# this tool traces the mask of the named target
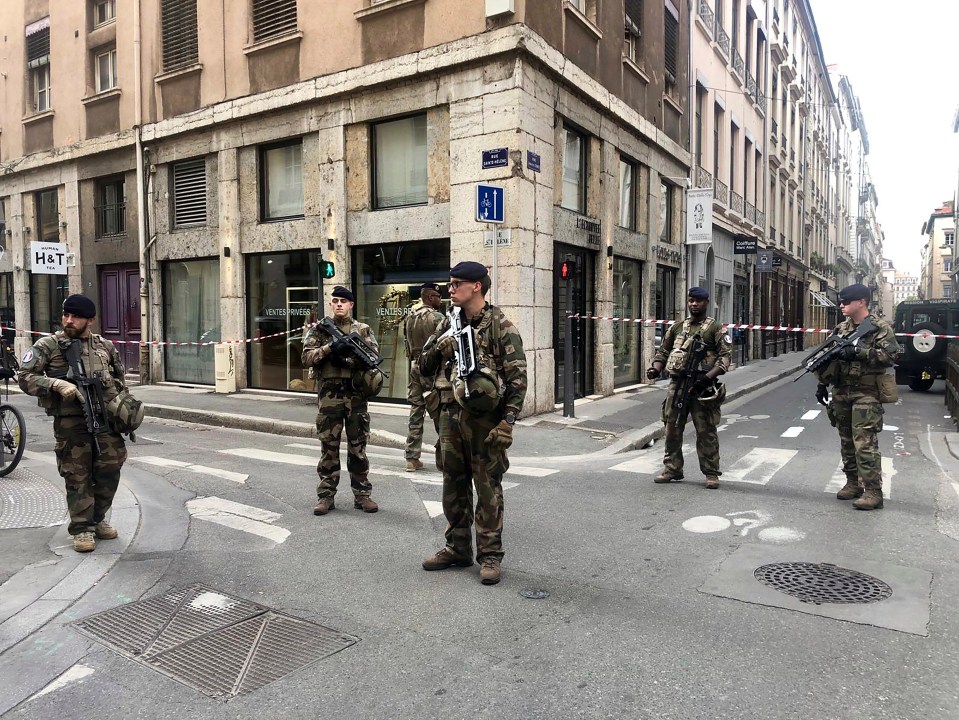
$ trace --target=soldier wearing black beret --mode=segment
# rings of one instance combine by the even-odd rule
[[[405,449],[406,472],[414,472],[423,468],[421,457],[425,415],[429,413],[435,429],[439,435],[439,407],[437,394],[433,390],[432,378],[424,379],[419,368],[419,359],[424,345],[445,317],[440,311],[441,297],[438,284],[428,281],[421,286],[419,303],[413,306],[404,321],[404,339],[407,356],[410,364],[408,390],[410,409],[407,439]],[[436,444],[436,463],[439,468],[439,442]]]

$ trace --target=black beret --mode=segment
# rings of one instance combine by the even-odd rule
[[[353,293],[347,288],[342,286],[336,286],[332,292],[332,297],[344,299],[355,303],[355,297]]]
[[[688,297],[692,299],[699,300],[708,300],[710,296],[708,291],[704,288],[700,287],[691,287],[688,292]]]
[[[439,292],[439,285],[434,282],[425,282],[421,287],[421,292],[425,290],[431,290]]]
[[[63,314],[69,314],[78,317],[89,319],[96,317],[96,307],[93,301],[81,294],[74,294],[69,296],[64,300],[62,308]]]
[[[486,267],[480,263],[471,261],[465,261],[459,263],[450,269],[450,277],[459,278],[470,281],[478,281],[488,276],[488,271]]]
[[[847,286],[839,291],[839,298],[841,302],[851,302],[857,300],[870,300],[870,289],[863,284],[857,283]]]

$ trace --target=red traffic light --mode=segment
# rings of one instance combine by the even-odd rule
[[[575,263],[570,260],[566,260],[561,263],[560,271],[561,279],[566,280],[570,280],[575,272]]]

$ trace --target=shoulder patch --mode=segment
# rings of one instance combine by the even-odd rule
[[[724,335],[724,341],[728,344],[732,344],[732,339],[730,333],[727,331]]]
[[[33,349],[28,349],[24,354],[22,358],[22,363],[28,363],[32,361],[34,357]]]

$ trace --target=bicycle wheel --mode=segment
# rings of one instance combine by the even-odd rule
[[[0,477],[7,475],[15,469],[22,457],[25,448],[26,432],[24,417],[18,409],[9,405],[0,405]]]

